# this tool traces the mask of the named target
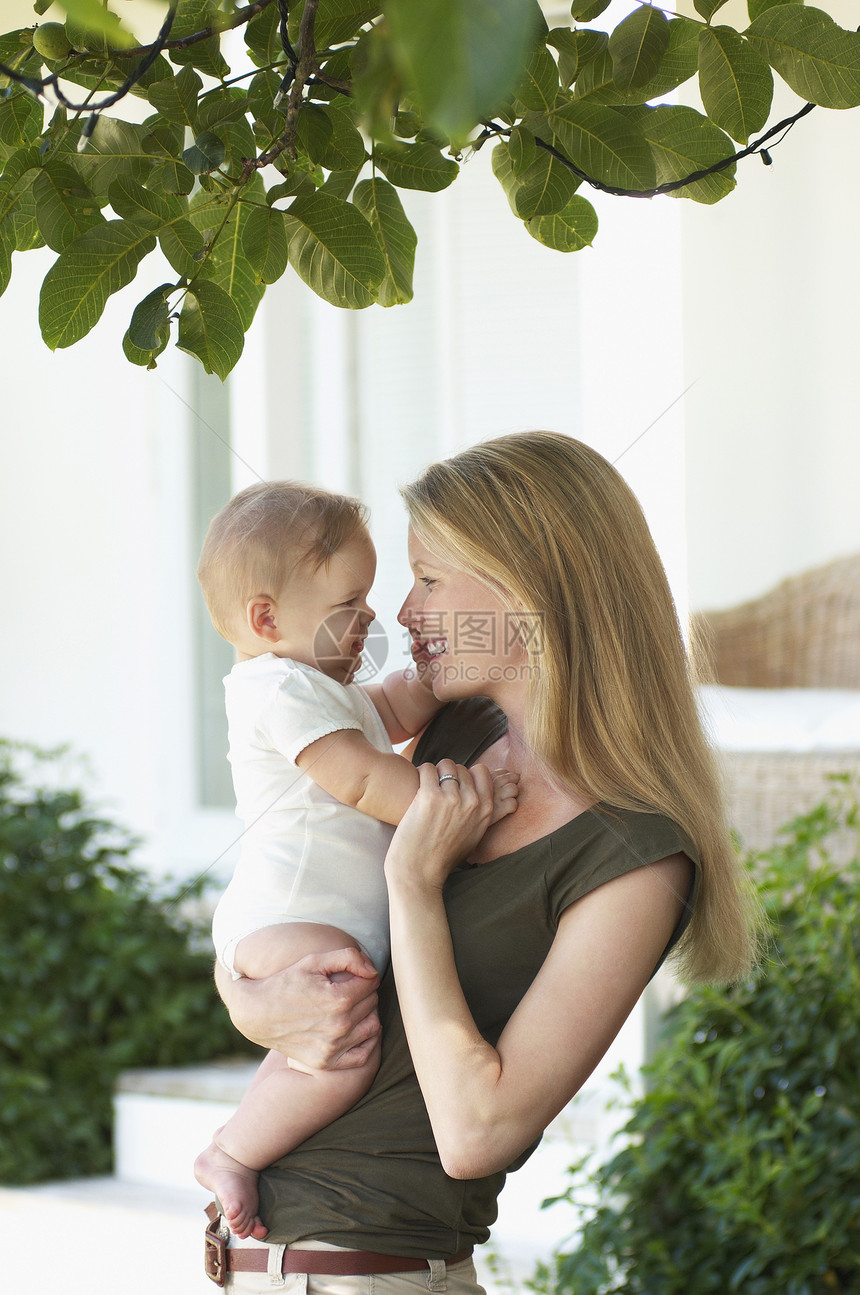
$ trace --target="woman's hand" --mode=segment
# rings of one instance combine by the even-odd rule
[[[419,767],[419,790],[396,830],[386,857],[385,870],[389,885],[405,882],[422,887],[441,889],[447,876],[477,845],[491,823],[516,809],[518,776],[505,770],[493,771],[478,763],[471,770],[446,758],[437,765],[425,764]]]
[[[371,961],[356,948],[309,955],[278,973],[262,980],[241,979],[235,981],[218,964],[215,975],[216,985],[234,1023],[243,1035],[262,1046],[279,1051],[314,1069],[347,1069],[364,1064],[379,1038],[380,1026],[376,1010],[379,979]]]

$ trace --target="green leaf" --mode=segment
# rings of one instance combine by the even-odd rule
[[[238,309],[228,293],[215,282],[199,280],[189,287],[179,318],[178,348],[194,355],[201,361],[207,373],[214,373],[224,381],[240,357],[244,346],[244,332]]]
[[[507,143],[501,142],[492,150],[492,166],[494,174],[502,186],[504,190],[513,214],[517,217],[516,197],[520,184],[515,172],[512,161],[510,148]]]
[[[573,0],[571,7],[571,17],[578,22],[589,22],[604,12],[608,7],[611,0]]]
[[[143,141],[144,150],[152,160],[152,168],[146,179],[147,187],[152,190],[170,195],[186,195],[191,193],[195,184],[195,178],[185,165],[175,157],[181,150],[184,137],[184,129],[178,125],[170,126],[158,116],[147,122],[148,132]]]
[[[40,75],[41,57],[33,50],[33,27],[16,29],[0,35],[0,62],[16,71],[36,77]],[[9,78],[0,74],[0,85],[4,88],[11,86]]]
[[[0,228],[0,296],[2,296],[9,284],[11,277],[11,259],[13,248],[7,235],[1,225]]]
[[[807,100],[825,107],[843,109],[860,106],[860,34],[842,29],[824,11],[796,4],[785,4],[767,10],[753,21],[746,34],[753,49],[770,64],[796,93]]]
[[[336,198],[346,200],[352,191],[362,168],[358,167],[351,170],[339,171],[332,171],[319,188],[319,192],[324,192]]]
[[[44,118],[44,109],[42,103],[31,97],[28,93],[17,90],[8,98],[0,101],[0,157],[7,157],[12,151],[35,142],[42,133]]]
[[[248,89],[247,109],[259,126],[263,127],[269,138],[264,141],[268,143],[284,130],[284,114],[274,107],[274,99],[279,89],[281,76],[270,67],[257,73],[250,82]]]
[[[332,121],[324,108],[311,104],[304,103],[300,108],[296,120],[296,142],[303,152],[315,163],[320,163],[333,134]]]
[[[614,81],[622,91],[643,86],[653,79],[669,46],[669,24],[663,12],[649,4],[642,4],[618,25],[609,37],[608,48],[612,63]]]
[[[315,45],[319,51],[352,38],[366,23],[379,16],[381,7],[380,3],[369,3],[365,0],[320,0],[315,23]],[[290,15],[289,28],[291,40],[295,43],[298,39],[299,27],[304,6],[301,2],[290,5]]]
[[[367,158],[365,144],[361,134],[351,119],[348,106],[338,110],[332,107],[324,110],[327,114],[332,128],[330,139],[320,159],[321,166],[330,171],[348,171],[362,167]]]
[[[352,52],[350,63],[351,69],[352,99],[371,139],[384,140],[390,137],[391,125],[405,92],[400,71],[395,67],[393,47],[386,24],[377,24],[361,34]]]
[[[356,207],[325,194],[319,193],[296,199],[286,214],[290,263],[300,276],[319,296],[335,305],[347,308],[363,308],[376,301],[378,288],[386,272],[385,260],[374,232],[367,220]]]
[[[177,75],[158,82],[151,87],[148,96],[150,103],[168,121],[196,130],[198,97],[203,85],[202,80],[191,67],[183,67]]]
[[[626,190],[647,190],[654,186],[655,172],[653,159],[647,143],[632,123],[612,108],[582,100],[560,106],[547,116],[547,121],[563,153],[590,178]]]
[[[286,226],[284,213],[272,208],[255,206],[249,214],[242,231],[242,244],[244,253],[251,267],[261,280],[267,284],[275,282],[283,275],[288,263]]]
[[[38,149],[31,147],[16,151],[6,162],[0,181],[0,224],[21,204],[24,197],[31,189],[41,167]]]
[[[142,350],[134,345],[127,329],[122,341],[122,349],[127,360],[131,363],[151,370],[157,367],[156,360],[158,355],[165,349],[169,339],[169,330],[164,346],[153,350]]]
[[[803,4],[805,0],[747,0],[747,7],[750,20],[752,21],[762,13],[780,4],[790,3]]]
[[[234,121],[223,122],[219,129],[218,133],[223,139],[226,147],[227,169],[231,175],[238,176],[242,173],[245,159],[256,156],[256,143],[252,127],[246,118],[242,117]]]
[[[375,177],[358,183],[353,198],[354,204],[367,219],[377,238],[385,261],[385,273],[379,287],[378,302],[385,307],[409,302],[413,295],[413,274],[417,235],[409,221],[396,190],[385,180]]]
[[[581,181],[557,159],[542,149],[538,149],[534,162],[518,177],[519,183],[514,202],[515,212],[519,218],[526,220],[532,217],[558,213],[566,208]]]
[[[67,30],[73,28],[81,32],[99,35],[102,39],[102,44],[112,48],[120,48],[135,45],[136,41],[130,32],[122,27],[119,18],[102,4],[100,0],[62,0],[62,7],[67,15]],[[76,48],[90,48],[90,45],[83,45]]]
[[[155,248],[155,239],[149,229],[115,220],[90,229],[59,257],[46,276],[41,290],[39,316],[43,339],[52,350],[71,346],[87,334],[99,319],[109,296],[128,284],[135,276],[140,260]]]
[[[773,93],[773,76],[768,65],[734,29],[722,26],[703,28],[700,34],[699,82],[703,105],[710,120],[742,144],[746,144],[751,134],[761,129],[768,119]]]
[[[734,148],[730,139],[706,118],[690,107],[670,105],[653,108],[645,107],[626,110],[651,147],[656,163],[658,184],[679,180],[734,155]],[[729,167],[672,192],[672,196],[691,199],[706,204],[713,204],[727,195],[735,186],[735,162]]]
[[[388,0],[385,11],[392,35],[395,59],[417,104],[422,108],[425,124],[438,129],[447,139],[464,141],[471,129],[508,99],[522,77],[527,56],[540,34],[540,10],[528,0],[420,0]]]
[[[258,177],[242,191],[248,200],[236,202],[201,266],[199,276],[217,284],[235,302],[244,331],[249,328],[265,291],[265,285],[260,283],[243,247],[245,226],[255,209],[255,200],[264,203],[264,192],[262,182]],[[212,218],[205,201],[190,213],[196,228]]]
[[[162,284],[145,297],[134,310],[127,334],[132,344],[140,350],[159,353],[164,349],[169,339],[169,309],[166,298],[169,293],[176,290],[175,284]]]
[[[526,229],[535,240],[556,251],[565,252],[577,251],[592,244],[598,228],[597,214],[591,204],[581,196],[574,196],[562,211],[552,215],[538,216],[525,222]]]
[[[401,139],[415,139],[421,128],[421,119],[417,113],[410,111],[398,111],[395,115],[394,128],[394,134]]]
[[[211,131],[207,131],[196,137],[194,143],[183,151],[183,160],[187,168],[195,175],[206,174],[218,168],[223,162],[226,156],[226,147],[224,142],[218,135]]]
[[[15,249],[19,251],[28,251],[45,245],[37,221],[35,200],[32,185],[22,191],[18,202],[8,218],[7,223],[13,231]]]
[[[167,261],[176,272],[186,278],[193,278],[200,266],[204,244],[202,235],[187,217],[175,217],[158,231],[159,244]]]
[[[553,46],[559,52],[558,69],[561,85],[568,88],[576,79],[580,70],[603,50],[608,47],[608,35],[602,32],[587,30],[572,31],[566,28],[555,28],[547,36],[547,44]]]
[[[374,160],[387,179],[397,187],[437,192],[449,186],[460,172],[455,160],[443,156],[439,148],[430,143],[394,144],[386,146],[376,145],[373,154]]]
[[[80,57],[71,62],[65,61],[61,64],[53,64],[52,71],[62,71],[64,79],[84,88],[97,91],[99,95],[118,89],[132,73],[137,74],[140,58],[114,57],[108,61],[98,55],[91,57]],[[132,95],[147,99],[150,88],[155,84],[173,75],[173,68],[163,56],[159,56],[151,66],[142,74],[129,91]]]
[[[220,39],[217,34],[206,40],[195,43],[184,49],[170,49],[169,58],[176,65],[192,65],[205,74],[220,79],[229,73],[229,66],[220,51]],[[220,15],[217,0],[179,0],[178,8],[171,30],[171,40],[184,39],[217,24]]]
[[[281,183],[273,186],[266,191],[266,201],[270,206],[281,198],[300,196],[315,192],[317,187],[309,175],[296,171]]]
[[[191,193],[195,184],[195,178],[192,173],[184,164],[171,159],[167,159],[155,165],[147,180],[147,186],[151,189],[173,195],[187,195]]]
[[[152,192],[128,177],[122,176],[112,183],[108,192],[109,202],[117,216],[125,220],[153,229],[157,229],[168,222],[172,216],[178,214],[178,202],[175,198],[172,202]]]
[[[62,252],[89,229],[104,222],[104,218],[94,198],[75,169],[60,159],[49,161],[36,177],[33,188],[36,205],[36,217],[43,239],[52,250]]]
[[[89,189],[97,198],[105,197],[113,180],[125,174],[140,183],[145,180],[152,166],[152,159],[146,151],[145,143],[148,133],[145,127],[101,115],[83,154],[70,154],[68,160],[82,176]]]
[[[714,13],[724,6],[727,0],[694,0],[694,7],[699,14],[709,23]]]
[[[265,10],[251,19],[245,27],[244,38],[253,62],[259,67],[264,67],[285,58],[279,32],[279,16],[277,4],[272,4]]]
[[[520,177],[537,158],[537,150],[533,133],[521,125],[513,128],[507,141],[511,164],[515,175]]]
[[[526,110],[544,112],[553,106],[559,91],[559,74],[557,64],[543,44],[533,50],[527,61],[524,76],[516,87],[515,96],[518,101]]]
[[[698,39],[701,24],[684,18],[676,18],[669,21],[669,43],[658,70],[652,79],[644,85],[621,91],[614,81],[611,58],[608,49],[608,40],[594,58],[580,69],[574,90],[576,99],[588,97],[591,101],[612,106],[644,103],[663,96],[695,75],[698,67],[699,50]]]
[[[221,126],[240,121],[248,110],[248,92],[236,86],[231,87],[223,87],[207,92],[199,102],[197,119],[199,131],[213,130]]]

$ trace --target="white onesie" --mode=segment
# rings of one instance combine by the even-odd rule
[[[239,817],[245,825],[239,862],[213,916],[213,938],[218,960],[238,979],[233,960],[239,940],[266,926],[297,920],[333,925],[351,935],[383,974],[389,955],[387,890],[382,865],[394,828],[337,801],[296,766],[296,756],[321,736],[344,729],[359,729],[376,749],[390,753],[392,749],[379,714],[358,684],[342,684],[299,662],[267,654],[237,664],[224,680],[229,731],[229,754]]]

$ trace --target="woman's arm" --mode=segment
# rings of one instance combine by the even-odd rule
[[[493,1048],[482,1038],[470,1013],[458,980],[441,890],[453,858],[462,858],[488,823],[489,771],[478,765],[471,771],[444,761],[439,767],[421,766],[421,792],[396,833],[386,864],[390,901],[392,960],[409,1045],[445,1171],[455,1178],[480,1177],[506,1167],[534,1140],[583,1084],[609,1046],[646,985],[680,918],[691,881],[692,865],[682,854],[639,868],[598,888],[564,911],[548,958]],[[439,772],[455,772],[460,779],[459,793],[437,783]]]
[[[381,1031],[376,1010],[379,978],[370,960],[356,948],[305,957],[282,972],[262,980],[234,979],[218,963],[215,970],[215,983],[234,1024],[244,1036],[265,1047],[279,1051],[315,1069],[345,1069],[364,1065]]]

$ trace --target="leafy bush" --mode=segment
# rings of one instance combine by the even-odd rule
[[[157,897],[150,879],[127,863],[133,841],[113,825],[88,814],[80,791],[28,785],[32,777],[43,782],[51,770],[49,756],[0,741],[0,1182],[23,1183],[110,1171],[111,1095],[117,1073],[125,1067],[185,1063],[247,1048],[218,1003],[211,977],[212,959],[196,922],[180,915],[177,905],[182,891]],[[31,766],[26,778],[21,769],[22,759]],[[189,893],[200,895],[199,883]]]
[[[827,803],[790,825],[785,842],[750,860],[774,929],[774,946],[762,971],[752,981],[729,988],[699,987],[668,1015],[666,1040],[646,1072],[647,1087],[625,1129],[625,1147],[586,1181],[583,1165],[576,1167],[564,1199],[577,1204],[585,1190],[597,1196],[574,1252],[556,1255],[551,1266],[541,1266],[529,1286],[534,1291],[599,1295],[823,1295],[860,1290],[860,866],[856,851],[860,812],[847,779],[840,779]],[[854,852],[850,864],[838,865],[831,854],[835,831],[850,829]]]

